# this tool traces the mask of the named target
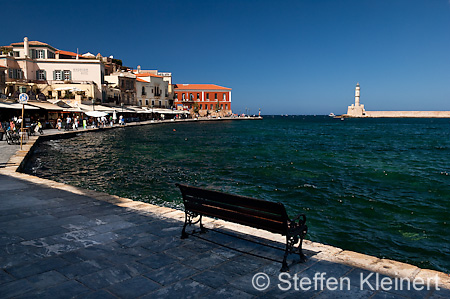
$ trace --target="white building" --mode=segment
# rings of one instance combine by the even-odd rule
[[[138,105],[142,107],[165,108],[171,108],[171,99],[169,91],[169,82],[165,80],[163,76],[158,75],[151,73],[136,73],[136,89],[137,99]]]
[[[0,54],[0,65],[7,68],[6,88],[5,94],[13,96],[23,92],[30,92],[36,94],[42,93],[49,98],[67,98],[74,95],[74,93],[78,94],[80,99],[86,100],[95,99],[100,102],[106,96],[103,87],[105,70],[102,61],[95,59],[86,59],[78,55],[73,59],[61,59],[57,49],[45,43],[37,41],[30,41],[25,37],[24,42],[14,43],[9,46],[2,47],[4,52]]]

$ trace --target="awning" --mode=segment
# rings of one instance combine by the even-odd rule
[[[85,111],[87,112],[83,112],[87,115],[93,117],[101,117],[106,116],[109,114],[101,111]]]
[[[1,108],[8,109],[22,109],[22,104],[16,103],[10,103],[0,102],[0,110]],[[25,103],[24,109],[27,110],[38,110],[40,109],[26,104]]]
[[[180,110],[176,110],[160,108],[155,108],[154,107],[152,111],[151,108],[147,108],[150,113],[154,112],[152,113],[165,114],[187,114],[190,112],[188,111]]]
[[[66,108],[65,107],[64,112],[82,113],[85,112],[79,108]]]
[[[53,111],[62,111],[65,109],[61,107],[48,102],[28,102],[29,105],[43,109]]]
[[[80,109],[84,111],[82,112],[89,111],[93,111],[93,110],[97,111],[101,111],[109,113],[112,113],[115,109],[117,112],[118,108],[111,107],[100,105],[95,104],[95,105],[77,104],[73,107],[75,108],[79,108]]]

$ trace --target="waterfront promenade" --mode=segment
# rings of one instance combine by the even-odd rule
[[[282,260],[284,238],[271,233],[218,220],[208,219],[206,226],[213,229],[199,238],[194,236],[184,240],[179,238],[184,218],[183,212],[71,186],[16,172],[38,137],[34,135],[21,150],[16,151],[0,171],[0,294],[2,298],[24,297],[63,298],[133,298],[178,297],[185,298],[208,297],[226,298],[236,296],[240,298],[263,297],[304,297],[327,298],[331,297],[384,298],[450,298],[450,280],[448,275],[406,264],[347,251],[334,247],[308,241],[304,243],[305,252],[309,259],[306,263],[291,265],[290,276],[313,281],[309,289],[295,290],[293,279],[290,290],[281,290],[277,285],[287,289],[289,285],[278,280],[281,264],[268,259]],[[392,288],[383,290],[376,286],[377,275],[370,273],[379,273],[378,281],[405,278],[418,281],[438,277],[441,289],[408,290],[402,283],[403,290]],[[344,291],[321,288],[320,284],[314,286],[314,276],[325,272],[325,278],[348,278],[350,291],[344,283]],[[265,273],[271,281],[266,290],[257,290],[251,281],[256,273]],[[273,245],[281,250],[248,242],[222,233],[239,236]],[[252,282],[258,287],[264,288],[265,277],[261,276]],[[289,259],[290,264],[298,257],[291,255]],[[74,134],[60,132],[54,134]],[[256,257],[246,252],[264,257]],[[53,132],[46,131],[46,136]],[[217,242],[228,247],[219,246]]]

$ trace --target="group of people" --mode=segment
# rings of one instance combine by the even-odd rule
[[[67,131],[71,129],[78,130],[79,125],[79,121],[78,116],[75,116],[73,120],[72,119],[69,114],[66,118],[65,127],[65,131]],[[62,122],[63,122],[61,118],[58,118],[56,124],[57,129],[60,131],[62,128]]]
[[[91,118],[87,119],[87,118],[81,120],[77,115],[72,118],[69,114],[65,119],[65,124],[61,115],[56,121],[56,127],[59,131],[62,130],[64,124],[64,130],[67,131],[71,129],[77,130],[81,124],[86,129],[88,125],[94,128],[98,128],[107,126],[109,124],[111,127],[114,126],[115,119],[111,116],[104,116],[95,118]],[[124,117],[121,114],[119,117],[119,125],[125,125]]]
[[[28,127],[23,122],[23,120],[21,116],[17,117],[14,117],[7,122],[2,123],[1,121],[0,124],[0,132],[5,133],[3,132],[8,132],[12,134],[17,134],[21,131],[22,123],[23,123],[24,128],[28,128],[28,130],[27,129],[28,134],[32,135],[36,133],[44,134],[43,133],[42,127],[43,128],[42,124],[40,120],[35,121],[31,118],[31,125],[30,123]]]

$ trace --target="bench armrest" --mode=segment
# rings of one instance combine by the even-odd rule
[[[294,223],[298,222],[299,227],[300,226],[303,226],[306,222],[306,215],[304,214],[298,214],[296,217],[290,220],[290,223]]]

